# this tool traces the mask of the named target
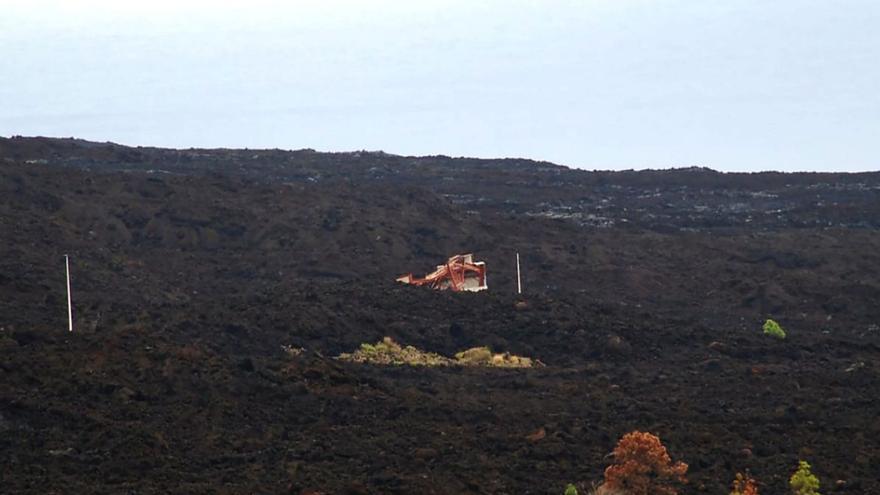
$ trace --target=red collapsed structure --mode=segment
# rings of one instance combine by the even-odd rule
[[[403,275],[395,279],[399,282],[420,286],[425,285],[438,290],[467,291],[476,292],[488,289],[485,262],[473,262],[473,254],[459,254],[449,258],[445,264],[438,265],[436,270],[422,278],[414,277],[412,273]]]

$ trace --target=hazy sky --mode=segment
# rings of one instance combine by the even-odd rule
[[[0,1],[0,134],[68,136],[127,144],[178,147],[245,147],[312,148],[331,151],[369,149],[401,154],[536,158],[589,169],[654,168],[700,165],[723,170],[880,170],[880,2],[873,0],[732,0],[428,1],[359,1],[353,0],[220,2],[216,1]]]

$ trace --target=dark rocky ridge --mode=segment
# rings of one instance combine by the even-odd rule
[[[158,175],[176,174],[201,176],[222,174],[262,182],[313,184],[347,182],[353,184],[424,188],[469,211],[522,214],[550,218],[568,218],[582,225],[632,227],[666,231],[740,227],[761,230],[781,228],[832,227],[877,228],[880,224],[878,197],[880,193],[880,172],[851,174],[831,173],[720,173],[705,168],[612,172],[593,172],[570,169],[549,163],[514,159],[492,160],[444,157],[407,157],[378,152],[318,153],[312,150],[173,150],[92,143],[77,140],[38,138],[0,139],[0,156],[8,161],[20,160],[94,170],[143,171]]]
[[[0,459],[4,483],[15,492],[284,492],[313,486],[329,492],[558,493],[567,481],[599,479],[616,437],[635,427],[660,433],[673,455],[691,464],[689,493],[722,493],[735,471],[750,468],[770,492],[781,492],[798,457],[810,460],[826,484],[843,478],[850,493],[880,493],[873,468],[880,459],[880,408],[869,399],[880,394],[879,174],[722,174],[704,169],[632,172],[584,172],[532,161],[402,157],[389,154],[262,150],[164,150],[41,138],[0,139]],[[342,364],[326,358],[384,336],[446,355],[475,344],[540,358],[549,367],[532,371],[388,369]],[[399,271],[426,271],[450,253],[472,251],[489,264],[489,293],[441,294],[392,283]],[[66,334],[62,255],[72,254],[78,333]],[[515,311],[513,254],[522,253],[529,309]],[[766,317],[778,319],[791,333],[785,342],[768,341],[759,332]],[[542,425],[549,436],[536,444],[523,438]],[[281,347],[306,347],[304,357],[292,358]],[[609,345],[609,335],[621,336],[626,345]]]

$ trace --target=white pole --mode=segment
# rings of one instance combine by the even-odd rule
[[[69,327],[69,331],[73,332],[72,306],[71,297],[70,271],[69,266],[69,257],[65,253],[65,258],[67,281],[67,293],[68,307]]]
[[[520,257],[518,252],[516,253],[517,273],[517,280],[518,294],[522,294],[521,276],[520,271]]]

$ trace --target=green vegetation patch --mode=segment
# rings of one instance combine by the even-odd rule
[[[775,321],[771,319],[767,319],[763,326],[764,335],[768,335],[778,339],[785,339],[786,334],[782,327]]]
[[[385,365],[437,366],[447,366],[454,364],[452,360],[438,354],[422,351],[412,346],[402,346],[389,337],[385,337],[382,341],[375,344],[362,343],[360,348],[354,352],[341,354],[338,358],[345,361]]]
[[[344,353],[338,356],[339,360],[362,363],[385,365],[436,366],[472,366],[518,368],[529,368],[542,365],[539,361],[525,357],[513,355],[509,353],[494,353],[487,347],[474,347],[455,354],[455,358],[449,358],[436,353],[426,352],[411,346],[402,346],[389,337],[385,337],[382,341],[375,344],[363,343],[359,349],[351,353]]]
[[[797,470],[791,477],[789,481],[790,487],[795,495],[820,495],[818,490],[820,486],[820,481],[811,471],[811,467],[808,462],[801,460]]]

